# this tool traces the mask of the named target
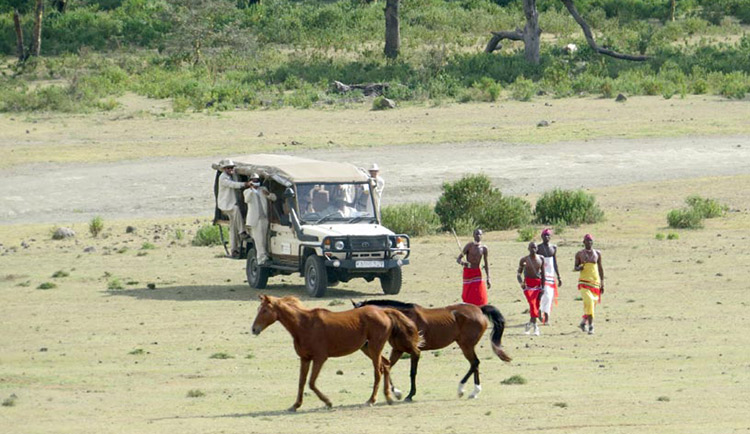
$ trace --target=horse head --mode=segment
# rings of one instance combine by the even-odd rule
[[[259,297],[261,301],[257,314],[252,326],[252,332],[254,335],[258,335],[267,327],[277,321],[279,316],[277,310],[277,306],[278,298],[261,294]]]

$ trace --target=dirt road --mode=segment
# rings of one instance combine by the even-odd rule
[[[406,146],[295,152],[295,155],[333,161],[348,161],[365,167],[377,161],[386,180],[385,204],[435,201],[440,194],[442,182],[456,179],[467,173],[485,173],[507,194],[520,195],[560,188],[590,188],[648,181],[743,174],[750,173],[750,136],[630,140],[605,140],[534,145],[501,143],[472,143]],[[0,224],[27,223],[62,224],[66,222],[85,221],[97,214],[107,219],[144,218],[170,216],[212,217],[213,204],[211,163],[217,158],[165,158],[91,165],[30,165],[0,171]]]

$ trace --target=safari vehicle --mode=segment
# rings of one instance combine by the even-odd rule
[[[398,294],[402,285],[402,266],[409,263],[410,240],[407,235],[394,233],[380,224],[379,203],[374,194],[373,182],[365,171],[351,164],[326,162],[283,155],[252,155],[234,159],[236,181],[245,181],[253,174],[259,174],[262,183],[277,199],[268,203],[269,225],[267,247],[270,261],[259,265],[252,237],[243,237],[240,258],[246,258],[247,283],[255,289],[266,288],[269,277],[299,273],[304,278],[306,290],[311,296],[320,297],[325,295],[327,287],[356,278],[362,278],[369,282],[378,277],[384,294]],[[214,224],[229,225],[228,219],[216,207]],[[247,206],[241,193],[237,190],[240,209],[246,216]],[[212,168],[217,171],[214,186],[214,193],[218,196],[219,164],[213,164]]]

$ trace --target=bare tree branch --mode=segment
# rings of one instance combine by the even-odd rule
[[[601,54],[624,60],[637,61],[645,61],[649,59],[649,56],[637,55],[622,54],[609,49],[604,48],[598,45],[594,39],[591,29],[578,12],[572,0],[561,0],[575,20],[583,30],[587,42],[592,49]]]
[[[19,62],[23,62],[25,59],[24,46],[23,37],[23,33],[20,21],[20,15],[17,9],[14,9],[13,19],[17,42],[17,55]]]
[[[520,41],[524,41],[524,36],[520,29],[517,28],[515,31],[504,31],[492,32],[493,36],[487,45],[484,51],[490,53],[503,47],[498,43],[505,39]]]

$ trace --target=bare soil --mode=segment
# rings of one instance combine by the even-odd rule
[[[290,154],[330,161],[342,161],[364,166],[377,162],[386,181],[385,204],[436,201],[443,182],[457,179],[468,173],[486,173],[506,194],[521,195],[532,194],[556,188],[593,188],[655,181],[744,174],[750,173],[750,137],[744,136],[629,139],[615,139],[537,144],[481,142],[394,146],[366,148],[343,148],[297,151]],[[191,216],[210,216],[213,208],[212,186],[214,173],[209,165],[224,156],[182,158],[170,157],[108,163],[45,164],[37,163],[0,170],[0,224],[84,222],[96,214],[109,219]]]

